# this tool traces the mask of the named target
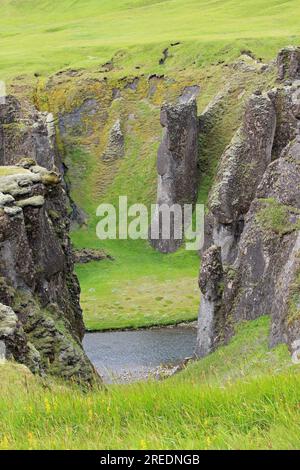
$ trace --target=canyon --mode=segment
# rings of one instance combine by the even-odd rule
[[[214,77],[204,79],[203,72],[177,80],[161,75],[139,76],[108,80],[77,70],[59,72],[29,90],[19,81],[13,80],[5,103],[0,105],[0,340],[5,345],[6,357],[26,365],[33,372],[60,376],[90,383],[98,377],[82,348],[84,325],[79,299],[80,288],[74,269],[74,255],[70,240],[70,228],[94,233],[92,214],[98,201],[109,197],[111,203],[117,199],[119,186],[128,193],[131,202],[138,194],[145,203],[187,204],[205,203],[209,193],[205,227],[205,244],[201,259],[200,287],[201,291],[197,356],[203,357],[231,339],[237,323],[267,315],[271,316],[270,346],[285,342],[290,348],[299,335],[299,256],[300,204],[299,155],[300,81],[299,48],[289,47],[280,51],[276,62],[264,63],[244,53],[231,64],[219,64]],[[176,252],[185,241],[181,240],[150,240],[151,246],[163,253]],[[213,91],[208,93],[209,83],[213,83]]]

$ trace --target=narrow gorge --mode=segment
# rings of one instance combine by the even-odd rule
[[[69,234],[70,228],[81,235],[84,231],[95,240],[95,219],[93,215],[98,202],[106,197],[113,203],[118,196],[118,182],[133,203],[138,195],[142,202],[164,204],[168,206],[208,202],[200,274],[201,301],[196,355],[202,357],[228,341],[234,333],[236,323],[269,314],[272,319],[270,346],[285,342],[291,348],[299,333],[299,177],[298,173],[300,65],[299,49],[290,47],[280,51],[276,62],[266,64],[244,53],[234,63],[215,66],[215,77],[187,77],[182,80],[156,75],[107,80],[75,69],[61,72],[29,89],[16,81],[11,82],[10,92],[0,110],[0,125],[1,289],[1,338],[7,356],[28,366],[32,372],[56,375],[91,382],[97,375],[81,346],[85,329],[79,299],[80,288],[74,269],[74,261],[86,263],[104,259],[114,263],[114,257],[98,250],[99,244],[80,246],[76,253],[72,249]],[[149,240],[153,248],[163,253],[177,252],[185,238],[163,240],[157,214],[152,223],[157,226],[160,236],[159,240]],[[194,290],[193,303],[198,300]],[[102,270],[101,261],[96,268]]]
[[[299,0],[49,0],[0,0],[0,463],[12,463],[11,450],[68,450],[47,454],[60,464],[66,454],[69,464],[78,463],[78,450],[83,450],[86,464],[107,465],[202,465],[208,450],[300,450],[300,65]],[[42,458],[41,452],[20,452],[22,462]],[[208,459],[217,461],[234,453],[208,453]]]

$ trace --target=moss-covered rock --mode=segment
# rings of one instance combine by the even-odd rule
[[[270,346],[285,342],[292,348],[293,343],[300,336],[299,306],[300,194],[300,179],[299,164],[300,160],[299,111],[296,97],[300,90],[299,81],[295,81],[288,86],[271,91],[266,95],[256,94],[249,102],[241,127],[229,148],[224,152],[216,181],[212,189],[210,199],[210,211],[206,219],[206,238],[204,260],[208,260],[202,268],[202,298],[199,322],[198,353],[209,352],[223,342],[227,341],[234,332],[233,324],[245,320],[251,320],[266,314],[271,315]],[[220,250],[222,278],[222,290],[219,279],[215,280],[213,259],[209,263],[209,254],[213,247]],[[262,119],[265,111],[269,115],[269,119]],[[205,317],[210,318],[209,329]],[[207,314],[204,307],[209,306]],[[214,297],[211,292],[218,293]]]
[[[41,167],[29,165],[29,171],[19,167],[19,173],[7,170],[7,175],[0,177],[0,199],[3,211],[0,215],[0,302],[5,302],[0,307],[0,339],[5,343],[8,357],[28,366],[31,371],[43,374],[55,374],[65,378],[74,379],[89,383],[96,379],[97,375],[83,350],[81,343],[84,332],[84,328],[79,300],[79,288],[78,281],[73,271],[73,256],[68,234],[69,226],[65,192],[61,185],[59,176]],[[54,213],[56,225],[52,223]]]

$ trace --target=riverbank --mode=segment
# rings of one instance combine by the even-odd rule
[[[268,349],[269,319],[265,317],[240,326],[237,335],[228,346],[221,348],[209,357],[191,364],[182,372],[162,382],[151,382],[126,385],[108,385],[105,390],[83,391],[77,386],[34,377],[21,367],[8,364],[0,367],[0,417],[1,421],[0,438],[0,449],[143,449],[298,449],[300,445],[300,386],[299,367],[293,365],[286,346],[282,345],[272,350]]]
[[[122,328],[102,329],[91,330],[86,328],[86,334],[99,333],[110,333],[127,332],[131,332],[150,331],[162,327],[165,329],[184,328],[190,328],[197,329],[198,325],[198,320],[191,320],[189,321],[180,321],[176,323],[161,324],[159,323],[147,326],[143,326],[135,328],[133,327]]]

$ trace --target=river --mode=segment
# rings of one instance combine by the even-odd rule
[[[87,354],[94,365],[106,383],[121,383],[147,379],[151,377],[158,378],[167,370],[171,371],[176,366],[181,363],[184,359],[193,355],[196,343],[197,331],[195,327],[189,326],[178,326],[176,327],[163,327],[143,330],[87,333],[84,339],[84,347]]]

